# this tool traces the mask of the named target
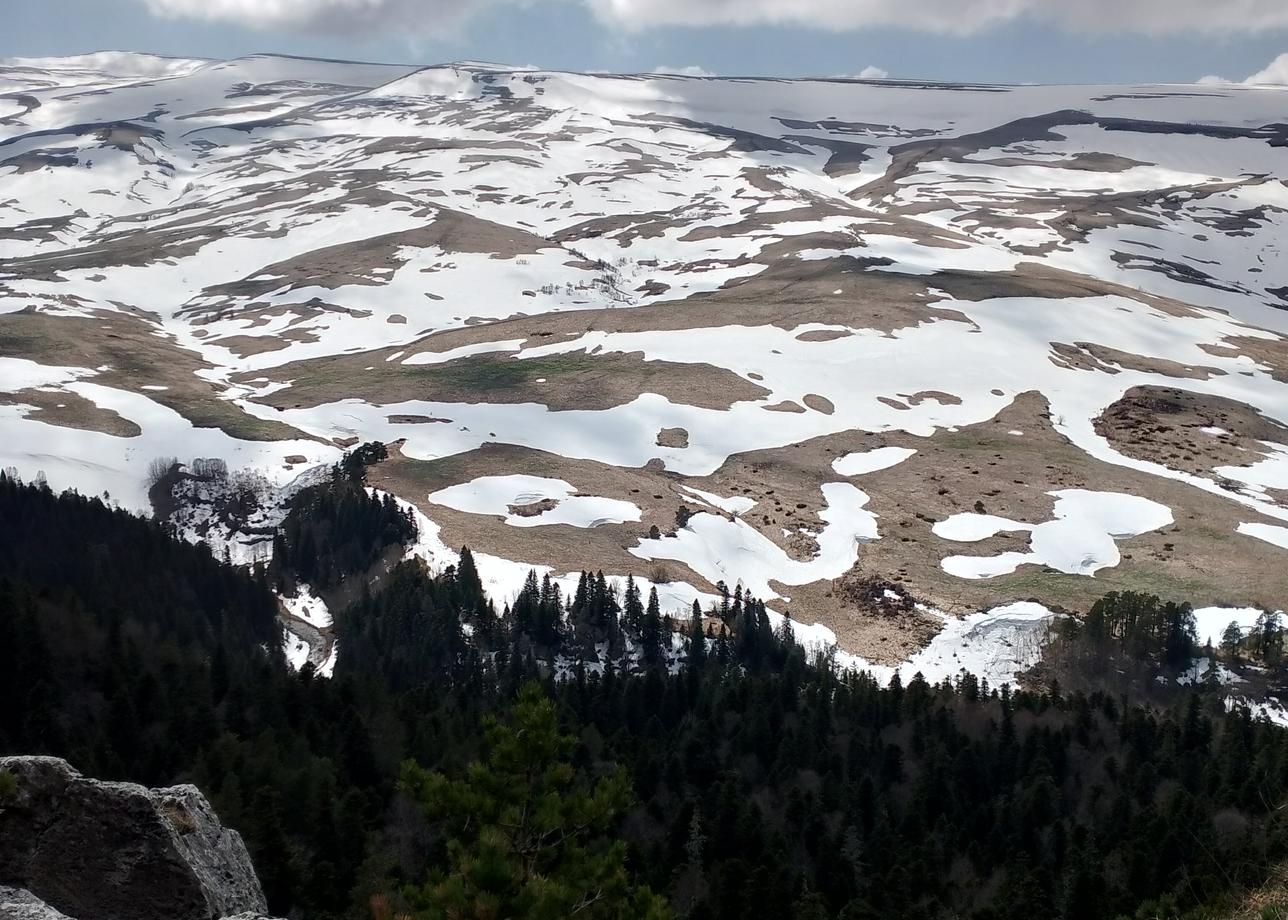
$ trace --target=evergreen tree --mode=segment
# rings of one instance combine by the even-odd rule
[[[418,917],[429,919],[506,917],[557,920],[570,917],[659,920],[670,916],[665,902],[646,887],[633,884],[625,865],[625,846],[612,834],[617,818],[632,804],[628,776],[620,768],[594,781],[578,775],[569,760],[573,739],[558,732],[554,704],[533,684],[523,689],[507,719],[489,719],[485,725],[486,755],[456,780],[409,763],[403,769],[402,787],[446,835],[446,866],[432,872],[426,882],[405,892]]]

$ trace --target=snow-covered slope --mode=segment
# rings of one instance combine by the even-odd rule
[[[802,621],[826,623],[850,650],[894,665],[940,615],[891,618],[852,584],[866,577],[901,583],[935,609],[959,614],[1032,599],[1076,609],[1108,588],[1149,590],[1206,605],[1283,605],[1288,514],[1288,311],[1288,91],[1240,86],[1025,87],[548,73],[469,64],[419,68],[264,56],[210,62],[117,53],[3,62],[0,74],[0,464],[143,506],[146,468],[156,456],[221,456],[280,485],[360,438],[400,443],[380,482],[437,522],[446,542],[565,572],[591,565],[712,590],[715,579],[751,585]],[[963,547],[957,522],[991,520]],[[1097,515],[1070,517],[1070,494]]]

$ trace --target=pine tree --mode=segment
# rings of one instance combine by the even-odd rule
[[[499,917],[557,920],[574,916],[600,920],[664,920],[671,914],[664,901],[643,885],[634,885],[625,867],[625,845],[613,837],[616,820],[631,804],[630,783],[620,767],[593,782],[574,771],[569,758],[575,739],[558,733],[554,705],[535,684],[525,686],[506,720],[491,718],[485,723],[486,755],[455,780],[409,763],[403,768],[402,787],[447,837],[447,866],[432,870],[427,881],[404,892],[419,918],[426,920]]]
[[[623,603],[623,619],[627,627],[637,635],[641,629],[644,615],[644,609],[639,589],[634,580],[633,575],[628,575]]]
[[[706,640],[704,631],[702,611],[698,602],[695,598],[692,605],[688,637],[687,660],[689,667],[695,670],[700,669],[706,660]]]
[[[1229,658],[1232,664],[1237,667],[1240,662],[1240,651],[1243,638],[1242,630],[1237,621],[1232,621],[1227,625],[1222,634],[1220,647]]]
[[[647,609],[643,618],[641,633],[642,656],[646,664],[652,665],[659,663],[662,659],[662,624],[659,601],[655,586],[650,591]]]

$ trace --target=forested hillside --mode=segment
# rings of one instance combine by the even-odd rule
[[[440,573],[406,561],[335,619],[342,654],[332,680],[290,671],[279,651],[268,575],[226,567],[205,548],[175,541],[160,527],[87,499],[0,479],[0,753],[58,753],[86,772],[148,783],[196,782],[210,795],[224,821],[245,834],[274,912],[300,918],[547,916],[735,918],[1079,918],[1212,916],[1288,856],[1288,733],[1239,711],[1229,713],[1201,683],[1174,705],[1135,706],[1103,693],[989,687],[970,677],[934,687],[919,679],[882,688],[871,678],[810,663],[785,630],[774,631],[754,598],[671,625],[636,591],[619,596],[588,572],[574,598],[560,598],[534,576],[512,610],[491,605],[466,551],[459,566]],[[631,651],[628,668],[590,666],[575,650],[614,644]],[[1177,641],[1164,616],[1149,654],[1166,659]],[[1110,605],[1091,621],[1090,641],[1102,642],[1097,625],[1123,608]]]

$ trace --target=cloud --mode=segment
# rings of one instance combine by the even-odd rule
[[[1273,84],[1288,85],[1288,52],[1278,56],[1269,66],[1247,78],[1243,83],[1250,84]]]
[[[1229,84],[1233,82],[1224,77],[1216,75],[1206,75],[1196,80],[1199,85],[1216,85]]]
[[[874,65],[868,65],[861,70],[857,76],[859,79],[872,80],[883,80],[889,77],[889,72],[884,69]]]
[[[342,34],[357,32],[376,32],[405,29],[417,34],[454,29],[483,8],[491,4],[491,0],[141,0],[153,14],[169,18],[183,18],[240,25],[248,28],[265,30],[296,28],[314,32]]]
[[[689,65],[681,67],[659,66],[653,69],[652,73],[662,75],[672,75],[696,77],[712,77],[716,74],[697,65]]]
[[[1196,82],[1203,84],[1231,85],[1240,82],[1246,85],[1288,85],[1288,53],[1280,55],[1265,68],[1242,81],[1229,80],[1223,77],[1210,75],[1201,78]]]
[[[1089,33],[1129,32],[1160,35],[1183,33],[1216,35],[1251,34],[1264,30],[1288,28],[1288,4],[1281,0],[1222,0],[1218,11],[1211,0],[927,0],[910,3],[905,0],[577,0],[608,28],[631,32],[666,26],[741,25],[793,25],[840,31],[890,27],[944,34],[967,35],[1020,20]],[[531,7],[564,4],[574,0],[135,0],[160,16],[237,24],[258,29],[292,28],[337,34],[399,30],[422,35],[457,28],[483,10],[502,4]]]
[[[841,31],[878,27],[890,27],[964,36],[1020,19],[1088,33],[1127,32],[1161,35],[1183,33],[1208,34],[1249,34],[1268,29],[1288,28],[1288,4],[1280,0],[1223,0],[1218,11],[1210,0],[964,0],[821,0],[583,0],[603,22],[632,30],[671,25],[795,25]]]

